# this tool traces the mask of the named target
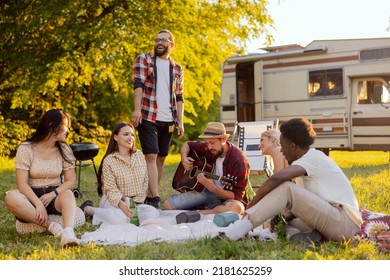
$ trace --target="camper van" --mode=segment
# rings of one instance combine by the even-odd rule
[[[264,48],[262,53],[230,57],[224,62],[220,107],[220,118],[230,132],[234,134],[234,128],[240,123],[245,123],[271,121],[280,123],[295,117],[306,117],[312,124],[317,134],[317,138],[314,146],[327,152],[331,150],[342,150],[365,151],[369,150],[390,151],[390,38],[370,38],[372,39],[317,40],[304,47],[297,45]]]

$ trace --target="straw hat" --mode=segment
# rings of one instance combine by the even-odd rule
[[[231,135],[230,134],[226,134],[226,130],[224,125],[222,123],[216,122],[209,122],[206,127],[205,130],[204,134],[200,135],[199,134],[199,138],[207,139],[210,138],[227,138]]]

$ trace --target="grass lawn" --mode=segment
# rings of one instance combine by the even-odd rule
[[[4,196],[6,191],[15,188],[15,177],[12,159],[0,158],[0,230],[2,237],[0,241],[0,260],[131,260],[256,260],[260,259],[273,260],[322,260],[326,259],[333,260],[390,260],[390,253],[379,251],[374,244],[368,241],[354,246],[348,242],[337,244],[333,242],[324,243],[316,247],[309,245],[297,245],[280,242],[273,243],[267,243],[255,241],[242,241],[232,242],[220,239],[191,240],[184,243],[164,243],[147,242],[136,247],[112,246],[98,246],[90,244],[68,249],[62,249],[57,239],[50,235],[38,234],[19,235],[15,229],[15,219],[4,206]],[[390,213],[390,182],[389,153],[381,152],[344,152],[332,151],[330,155],[342,168],[354,187],[361,208],[365,208],[377,212]],[[96,192],[96,178],[93,167],[89,166],[82,169],[81,176],[81,185],[82,197],[77,199],[78,206],[86,199],[91,199],[96,205],[100,200]],[[161,187],[160,194],[163,199],[176,192],[171,188],[171,181],[179,160],[178,155],[170,155],[167,160]],[[92,231],[96,229],[88,220],[86,224],[76,229],[76,234],[80,236],[87,231]],[[265,175],[256,175],[251,178],[252,185],[258,185],[265,179]],[[104,148],[95,159],[99,165]]]

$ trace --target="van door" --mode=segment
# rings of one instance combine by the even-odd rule
[[[237,122],[248,122],[255,121],[255,112],[254,77],[254,62],[247,62],[243,63],[238,63],[236,67],[236,73],[237,103]]]
[[[390,151],[390,113],[389,86],[387,80],[380,77],[371,77],[369,78],[356,78],[352,79],[351,120],[351,132],[352,150],[377,150]]]

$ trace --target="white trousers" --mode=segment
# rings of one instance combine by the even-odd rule
[[[100,202],[98,207],[95,208],[95,212],[93,216],[92,223],[94,225],[98,225],[103,222],[114,225],[126,223],[130,223],[130,220],[123,212],[120,208],[112,206],[105,195],[103,195]]]

